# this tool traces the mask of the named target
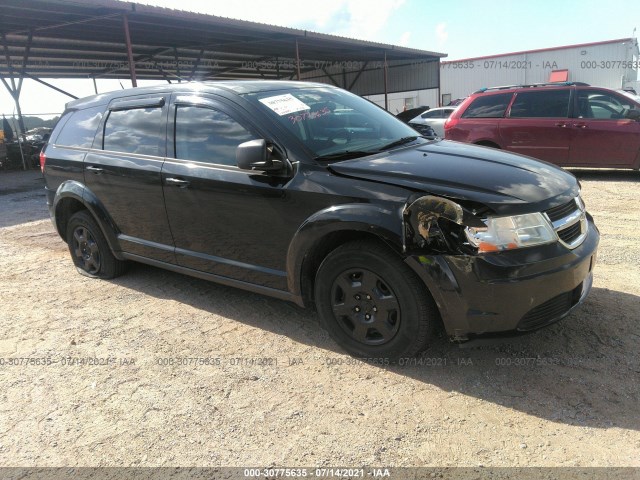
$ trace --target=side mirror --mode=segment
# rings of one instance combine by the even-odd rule
[[[262,139],[258,139],[241,143],[236,150],[236,159],[238,167],[242,169],[269,172],[276,172],[285,169],[285,162],[281,160],[272,158],[271,149],[268,148],[266,140]]]
[[[251,170],[258,166],[262,167],[267,165],[267,147],[265,139],[258,139],[242,143],[236,148],[236,160],[239,168],[247,170]]]
[[[629,109],[625,114],[625,117],[632,120],[640,121],[640,110],[633,109]]]

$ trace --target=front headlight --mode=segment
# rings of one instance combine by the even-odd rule
[[[507,217],[490,217],[484,220],[486,228],[469,227],[465,228],[466,237],[471,244],[478,249],[478,253],[493,252],[540,245],[556,242],[558,238],[556,233],[544,215],[540,213],[532,213]]]

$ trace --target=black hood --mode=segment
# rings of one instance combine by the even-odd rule
[[[481,203],[498,213],[507,214],[541,211],[565,203],[578,194],[579,188],[576,178],[571,174],[554,165],[527,157],[489,148],[448,141],[436,141],[398,149],[362,158],[332,164],[330,168],[338,174],[407,187],[416,190],[455,199]]]

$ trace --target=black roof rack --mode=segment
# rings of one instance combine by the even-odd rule
[[[589,84],[582,82],[549,82],[545,83],[527,84],[509,85],[493,87],[485,87],[478,90],[473,93],[482,93],[488,91],[508,89],[519,88],[532,88],[548,86],[590,86]]]

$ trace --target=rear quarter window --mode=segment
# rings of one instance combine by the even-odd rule
[[[500,118],[504,116],[507,107],[512,97],[511,93],[506,94],[499,94],[484,96],[479,96],[475,99],[472,102],[461,117],[464,118]]]
[[[63,118],[60,119],[61,130],[55,141],[56,145],[86,148],[91,148],[97,130],[100,124],[102,118],[104,107],[95,107],[68,113],[68,119],[65,123]],[[55,139],[55,132],[53,132],[53,136]]]

